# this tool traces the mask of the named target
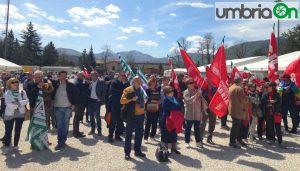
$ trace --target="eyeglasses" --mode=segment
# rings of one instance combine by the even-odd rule
[[[20,82],[17,81],[12,81],[11,84],[16,84]]]
[[[188,83],[189,85],[194,84],[194,82],[190,82]]]

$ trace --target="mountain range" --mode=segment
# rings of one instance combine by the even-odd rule
[[[237,52],[238,53],[243,53],[241,57],[240,58],[255,56],[267,55],[269,44],[269,40],[260,40],[258,41],[242,42],[242,43],[234,45],[230,47],[226,48],[226,53],[227,59],[234,59],[238,58]],[[116,52],[111,52],[109,56],[108,60],[117,60],[118,58],[118,54],[119,54],[123,57],[128,60],[132,60],[132,62],[141,63],[167,63],[167,57],[154,57],[148,54],[146,54],[136,50],[133,50],[129,51],[123,51],[115,53]],[[73,49],[62,48],[58,48],[57,50],[59,54],[65,56],[66,59],[72,61],[77,62],[78,59],[81,54],[81,52],[79,52]],[[202,55],[190,53],[191,59],[192,57],[195,62],[195,63],[199,61]],[[95,53],[96,60],[97,59],[104,59],[104,52],[100,52],[102,53]],[[236,51],[241,51],[241,48],[243,52],[238,52]]]

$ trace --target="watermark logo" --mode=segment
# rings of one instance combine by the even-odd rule
[[[298,2],[281,2],[277,3],[273,2],[216,2],[215,5],[215,16],[216,20],[278,20],[276,19],[285,20],[295,20],[299,19],[299,15]]]

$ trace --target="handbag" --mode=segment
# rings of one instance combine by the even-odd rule
[[[123,105],[121,109],[121,112],[120,117],[121,115],[121,120],[125,121],[123,122],[128,122],[134,119],[135,113],[135,102],[133,101],[131,102],[130,102],[127,104]]]
[[[168,152],[167,148],[160,143],[157,149],[156,148],[156,152],[155,155],[158,161],[161,162],[167,162],[169,161],[168,156],[169,155]]]
[[[31,118],[31,112],[27,107],[27,105],[24,106],[25,108],[24,121],[30,120]],[[22,89],[21,94],[22,100],[25,100],[23,96],[23,91]]]
[[[158,111],[159,109],[159,104],[155,103],[152,103],[150,102],[146,104],[146,111],[152,113],[154,113]]]

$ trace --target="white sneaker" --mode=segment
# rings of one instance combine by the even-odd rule
[[[8,147],[4,147],[2,151],[2,154],[5,155],[9,153],[10,152],[10,148]]]
[[[191,148],[191,147],[190,143],[187,143],[185,144],[186,148]]]
[[[150,142],[148,140],[144,140],[144,143],[147,144]]]
[[[153,142],[157,141],[155,139],[155,138],[150,137],[150,140]]]
[[[19,152],[22,152],[22,149],[18,146],[14,146],[16,147],[13,147],[13,151],[21,153]]]
[[[201,142],[200,142],[196,143],[196,145],[197,147],[202,149],[203,147],[203,143]]]

